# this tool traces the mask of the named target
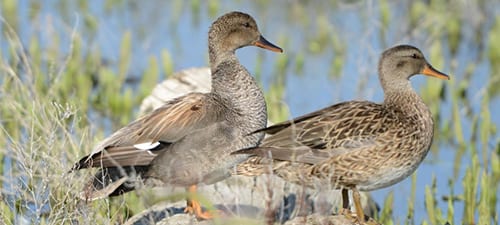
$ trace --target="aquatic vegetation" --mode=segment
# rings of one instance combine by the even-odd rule
[[[82,186],[80,174],[66,173],[74,160],[89,152],[96,142],[112,131],[135,118],[141,101],[159,81],[179,69],[206,65],[205,49],[187,50],[182,49],[205,45],[205,39],[191,37],[193,29],[203,37],[209,21],[225,11],[237,9],[253,12],[259,23],[279,39],[277,43],[285,49],[285,54],[270,58],[264,53],[241,53],[247,67],[258,79],[266,91],[269,119],[279,121],[328,105],[327,99],[345,100],[360,95],[369,99],[381,99],[380,93],[373,92],[371,87],[377,85],[374,75],[376,61],[372,59],[383,49],[398,43],[411,43],[420,47],[438,69],[451,74],[451,80],[445,83],[433,80],[416,80],[418,91],[435,116],[436,138],[431,153],[426,157],[424,172],[415,174],[402,186],[373,194],[381,207],[378,219],[385,224],[499,224],[500,147],[499,124],[500,47],[500,16],[496,15],[500,4],[493,1],[442,2],[438,1],[383,1],[379,2],[351,1],[247,2],[207,1],[175,1],[141,6],[121,0],[108,0],[97,6],[87,1],[55,1],[57,6],[50,10],[37,1],[2,0],[0,4],[0,137],[0,223],[15,224],[22,218],[41,224],[116,224],[124,221],[161,200],[176,201],[186,196],[174,192],[164,199],[154,199],[152,191],[146,189],[121,197],[84,204],[77,197]],[[154,21],[144,11],[155,9],[162,6]],[[481,16],[465,17],[465,11]],[[358,77],[351,74],[367,74]]]

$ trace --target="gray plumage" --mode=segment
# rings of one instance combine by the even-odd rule
[[[262,37],[253,18],[241,12],[232,12],[222,16],[213,23],[209,32],[209,53],[212,76],[212,89],[210,93],[191,93],[170,101],[163,106],[145,115],[116,132],[99,144],[91,154],[82,158],[72,169],[95,167],[102,168],[88,185],[83,197],[90,200],[123,193],[134,189],[137,180],[160,180],[164,184],[178,186],[188,186],[200,183],[213,183],[221,180],[229,175],[228,169],[246,158],[244,155],[229,155],[235,149],[255,146],[263,139],[263,134],[246,135],[252,130],[265,128],[267,119],[266,105],[263,94],[257,83],[239,62],[235,54],[235,50],[242,47],[253,45],[279,52],[283,50],[268,42]],[[149,145],[137,145],[148,142]]]

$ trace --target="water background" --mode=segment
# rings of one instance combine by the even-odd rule
[[[288,58],[282,82],[285,87],[283,102],[288,107],[290,118],[316,110],[341,101],[364,99],[380,102],[384,99],[377,75],[377,63],[379,55],[383,50],[393,45],[406,43],[418,46],[437,69],[450,75],[453,83],[458,84],[466,79],[469,84],[465,101],[459,103],[465,137],[471,136],[471,114],[478,114],[481,110],[481,99],[492,76],[490,62],[487,57],[489,32],[500,12],[500,2],[486,1],[479,3],[464,1],[452,1],[459,7],[470,10],[459,16],[460,38],[456,53],[452,53],[445,30],[446,16],[420,19],[421,23],[434,23],[439,30],[425,29],[429,24],[410,24],[408,16],[411,1],[390,1],[381,3],[377,1],[271,1],[207,1],[195,2],[154,0],[150,1],[68,1],[51,0],[39,1],[19,0],[18,5],[18,25],[16,29],[22,43],[29,43],[32,37],[40,38],[42,47],[50,47],[52,38],[58,36],[61,53],[70,52],[71,33],[76,31],[83,40],[84,54],[99,49],[103,60],[110,64],[117,63],[121,39],[126,32],[132,32],[132,57],[128,77],[133,78],[139,76],[147,68],[149,56],[161,58],[161,52],[166,50],[172,55],[174,70],[207,66],[207,33],[212,20],[226,12],[236,10],[246,12],[254,16],[263,35],[270,41],[283,47]],[[415,222],[418,224],[427,217],[424,202],[424,186],[430,186],[436,176],[437,197],[450,194],[449,179],[462,179],[466,167],[461,167],[455,175],[453,168],[456,150],[456,139],[436,139],[432,151],[416,172]],[[278,55],[256,48],[245,48],[237,51],[240,60],[253,74],[257,73],[264,89],[268,89],[276,81]],[[407,213],[407,202],[411,192],[411,178],[388,188],[371,192],[377,203],[382,204],[389,191],[394,193],[394,218],[403,222]],[[453,90],[445,88],[444,99],[435,99],[439,107],[432,113],[439,114],[437,133],[452,123],[452,104],[450,94]],[[412,84],[419,93],[431,82],[437,83],[446,82],[423,76],[412,77]],[[490,109],[495,124],[500,124],[500,99],[497,94],[490,97]],[[462,193],[462,182],[455,182],[452,188],[455,193]],[[0,45],[2,53],[6,53],[7,42],[1,36]],[[459,159],[463,165],[470,164],[470,158],[467,154]],[[472,62],[474,66],[472,77],[466,78],[467,70]],[[389,17],[381,16],[381,7],[388,7]],[[495,148],[496,134],[489,143],[490,152]],[[437,205],[445,211],[448,203],[441,200]],[[431,55],[436,44],[443,54]],[[461,212],[457,209],[454,220],[460,222]],[[2,22],[0,29],[7,29]],[[457,202],[456,209],[463,208]],[[335,62],[337,56],[340,62]]]

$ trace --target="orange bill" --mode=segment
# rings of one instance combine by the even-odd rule
[[[283,52],[283,50],[279,47],[273,44],[268,41],[262,36],[260,36],[259,40],[254,43],[254,45],[262,48],[270,50],[276,52]]]
[[[448,80],[451,78],[449,76],[433,68],[431,65],[427,64],[426,64],[421,72],[421,74],[422,74],[439,78],[439,79],[443,79]]]

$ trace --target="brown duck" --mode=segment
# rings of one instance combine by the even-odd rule
[[[282,53],[282,49],[272,44],[262,37],[254,19],[246,13],[232,12],[219,17],[210,28],[208,41],[210,66],[212,74],[212,88],[210,93],[191,93],[170,101],[161,107],[143,116],[117,131],[97,145],[94,151],[77,162],[73,168],[75,170],[92,167],[101,168],[87,186],[83,197],[88,200],[123,194],[136,188],[138,181],[148,182],[153,180],[168,185],[188,187],[190,191],[195,191],[195,185],[202,183],[209,184],[219,181],[230,175],[229,169],[245,159],[246,155],[230,155],[231,150],[255,146],[262,140],[264,133],[245,135],[255,130],[265,128],[267,117],[265,99],[257,83],[250,74],[239,62],[234,50],[251,45]],[[210,218],[211,214],[202,211],[198,202],[188,200],[186,211],[193,213],[199,218]]]
[[[252,133],[267,133],[268,135],[258,147],[252,147],[238,151],[232,154],[249,154],[253,156],[237,166],[236,174],[252,176],[272,172],[288,181],[311,187],[325,187],[343,190],[343,207],[348,208],[347,188],[352,190],[358,220],[364,220],[358,191],[370,191],[386,187],[399,182],[413,173],[429,151],[433,137],[433,118],[428,108],[411,86],[409,78],[418,73],[443,79],[450,79],[447,75],[436,70],[428,63],[419,49],[408,45],[399,45],[383,52],[378,67],[379,77],[384,93],[384,102],[380,104],[367,101],[351,101],[339,103],[312,113]]]

